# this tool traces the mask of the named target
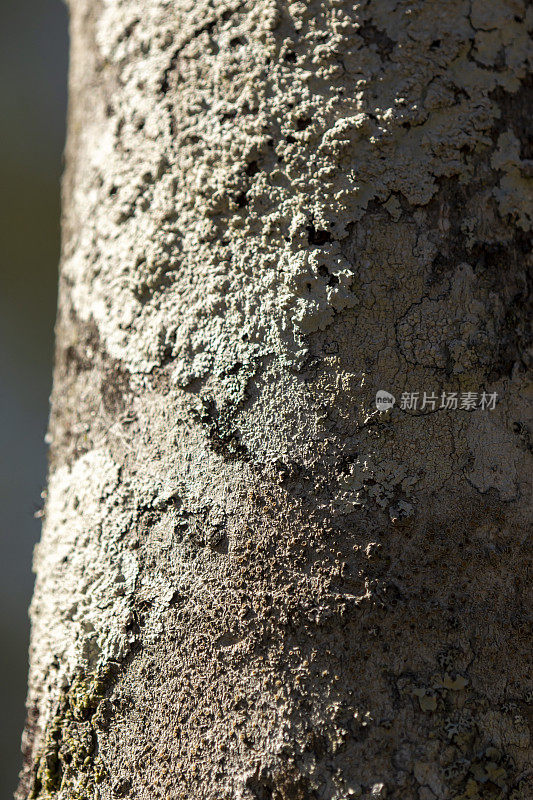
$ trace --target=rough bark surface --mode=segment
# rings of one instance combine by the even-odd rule
[[[529,48],[532,13],[521,0],[321,0],[71,0],[72,59],[56,367],[49,438],[51,454],[43,536],[37,550],[25,763],[18,796],[35,800],[126,797],[141,800],[342,800],[353,797],[407,800],[526,800],[531,797],[532,680],[527,627],[531,446],[529,437],[528,238],[532,223]],[[496,409],[441,408],[441,393],[498,393]],[[400,395],[416,391],[437,394],[436,407],[401,408]],[[376,410],[375,391],[388,390],[397,400],[391,411]]]

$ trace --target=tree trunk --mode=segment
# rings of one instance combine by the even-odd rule
[[[529,494],[527,244],[532,219],[527,98],[528,18],[523,0],[395,0],[282,2],[277,0],[71,0],[70,103],[56,362],[49,437],[50,467],[42,540],[37,549],[25,761],[18,798],[268,800],[384,798],[403,800],[526,800],[533,685],[528,671],[527,580]]]

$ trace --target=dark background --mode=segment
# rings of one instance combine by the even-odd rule
[[[0,20],[0,450],[0,798],[12,798],[21,763],[20,739],[24,716],[29,630],[27,611],[33,584],[31,568],[32,548],[39,535],[40,525],[34,515],[42,503],[40,495],[46,481],[46,448],[44,443],[51,383],[53,338],[59,246],[59,185],[65,125],[67,65],[67,11],[61,0],[2,0]]]

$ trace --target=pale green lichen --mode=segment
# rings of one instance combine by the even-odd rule
[[[121,81],[120,107],[94,109],[83,142],[94,142],[76,179],[82,233],[74,251],[66,251],[64,274],[74,281],[73,296],[79,315],[94,317],[107,348],[133,371],[148,371],[170,355],[182,363],[181,374],[202,379],[230,357],[247,363],[251,346],[295,358],[305,345],[302,335],[328,327],[337,313],[355,306],[354,265],[347,262],[341,249],[352,224],[363,216],[371,200],[383,203],[395,219],[401,212],[399,198],[413,207],[426,205],[437,192],[438,179],[454,176],[467,183],[474,173],[477,153],[491,148],[490,130],[500,114],[491,90],[517,91],[526,69],[529,14],[520,0],[503,0],[489,10],[463,0],[440,3],[293,3],[282,7],[272,0],[258,2],[175,4],[172,13],[164,2],[128,3],[106,4],[95,31],[101,58]],[[506,161],[498,196],[502,213],[525,220],[514,156]],[[127,166],[121,153],[130,152]]]
[[[421,712],[425,713],[430,721],[430,738],[439,742],[442,769],[438,769],[433,762],[415,762],[414,773],[419,785],[430,785],[437,796],[449,796],[456,800],[503,800],[512,796],[511,787],[516,776],[513,759],[507,754],[511,747],[528,748],[529,737],[516,738],[511,730],[503,734],[503,713],[487,708],[487,702],[482,693],[472,688],[468,677],[451,671],[433,676],[430,689],[427,685],[413,685],[408,680],[403,688],[417,698]],[[455,653],[449,652],[440,654],[437,660],[440,666],[452,667]]]
[[[367,506],[373,503],[382,508],[390,508],[391,516],[400,517],[407,517],[412,515],[414,510],[412,504],[405,499],[400,499],[399,495],[409,498],[413,488],[419,479],[412,475],[406,465],[391,459],[377,459],[370,455],[365,457],[358,457],[349,467],[347,474],[340,477],[337,498],[335,502],[336,507],[343,508],[345,512],[350,511],[359,506]]]

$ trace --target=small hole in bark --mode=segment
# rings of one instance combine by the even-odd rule
[[[334,286],[339,284],[339,280],[337,276],[330,274],[326,266],[322,265],[318,267],[318,271],[319,275],[323,277],[328,279],[327,282],[329,286]]]
[[[312,223],[307,226],[308,237],[308,241],[310,245],[320,246],[332,241],[332,236],[330,232],[324,229],[316,229]]]
[[[246,167],[245,171],[247,175],[251,177],[253,176],[259,172],[259,168],[257,162],[257,161],[254,160],[249,163]]]

